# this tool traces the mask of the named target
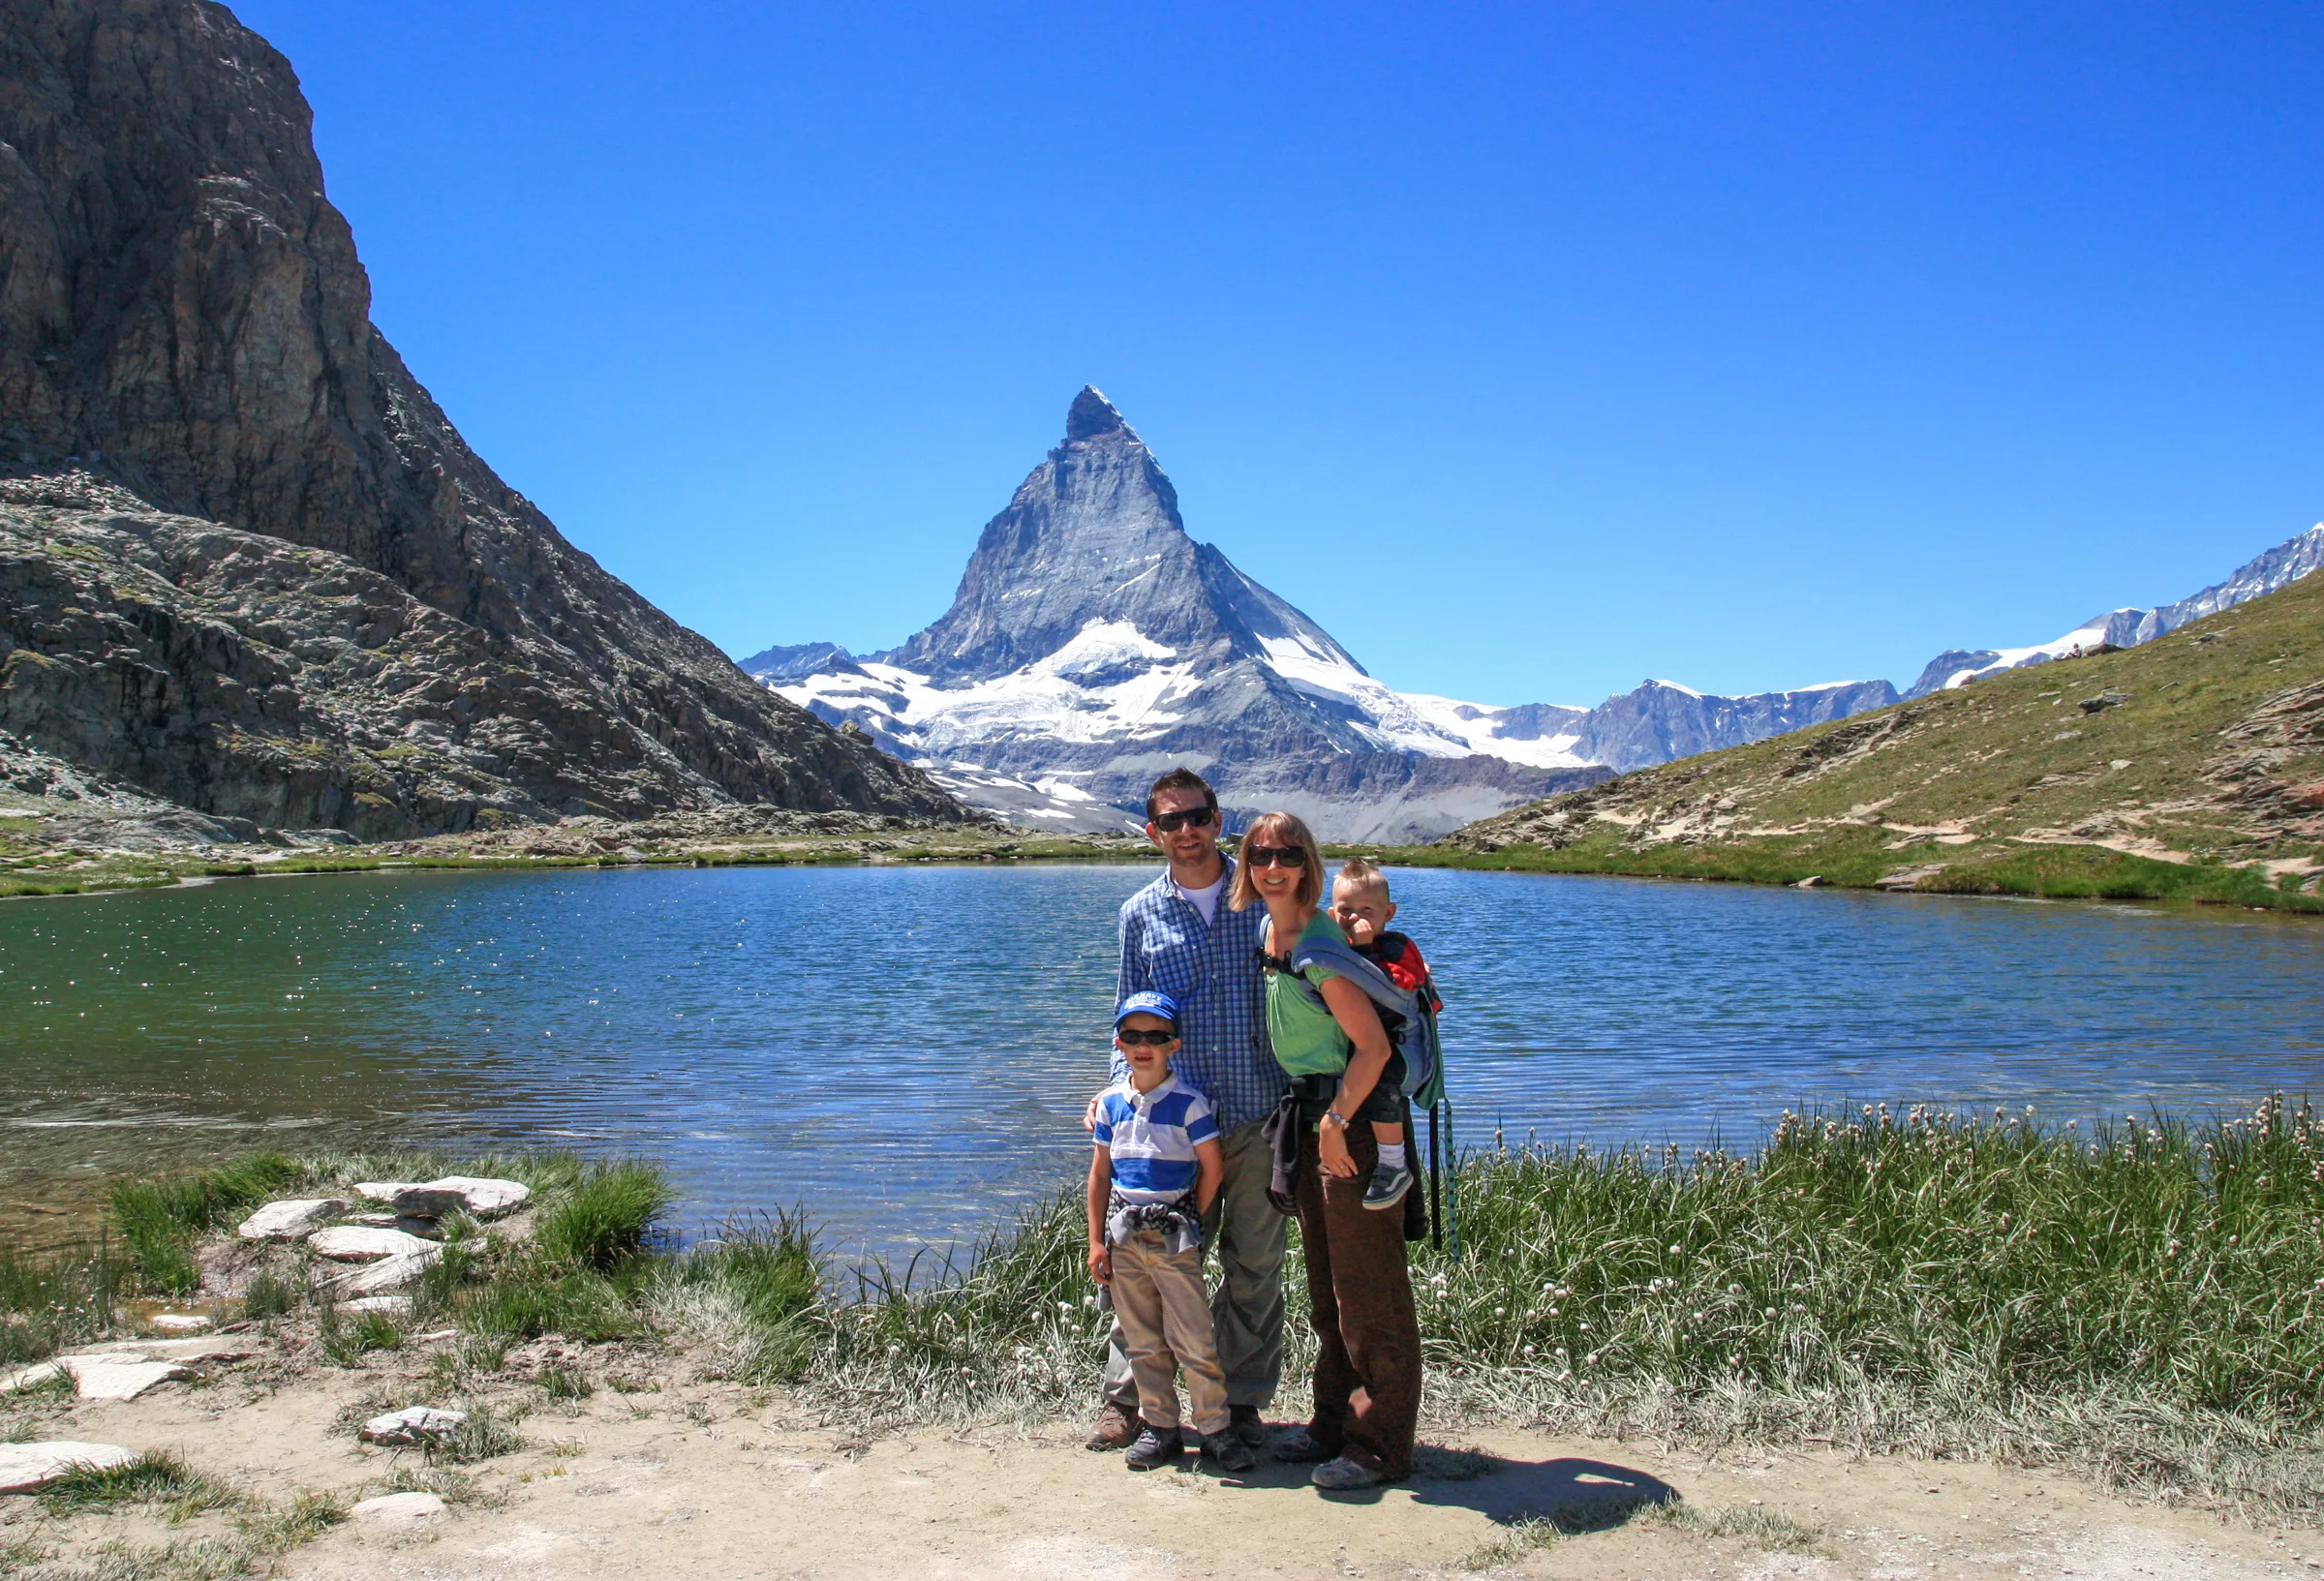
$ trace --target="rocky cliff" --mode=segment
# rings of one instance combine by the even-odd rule
[[[11,482],[0,498],[0,726],[34,747],[96,766],[204,810],[401,834],[596,810],[628,816],[736,801],[959,818],[963,809],[930,781],[750,682],[719,652],[607,573],[474,454],[368,319],[369,286],[345,220],[325,198],[304,101],[288,62],[222,7],[194,0],[0,0],[0,463]]]

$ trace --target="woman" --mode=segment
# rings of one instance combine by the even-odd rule
[[[1313,1380],[1314,1415],[1306,1430],[1275,1450],[1279,1460],[1318,1463],[1311,1481],[1326,1489],[1357,1489],[1409,1475],[1421,1388],[1421,1351],[1403,1235],[1404,1214],[1365,1210],[1364,1193],[1378,1156],[1369,1126],[1348,1122],[1379,1078],[1391,1052],[1380,1017],[1362,989],[1320,965],[1301,962],[1300,942],[1322,929],[1338,938],[1337,925],[1319,906],[1325,893],[1321,855],[1305,824],[1294,815],[1274,811],[1257,818],[1244,836],[1228,903],[1238,912],[1260,902],[1269,912],[1262,945],[1268,955],[1267,1017],[1275,1056],[1293,1079],[1300,1145],[1295,1193],[1319,1349]],[[1296,969],[1319,989],[1324,1008],[1314,1007],[1287,978]]]

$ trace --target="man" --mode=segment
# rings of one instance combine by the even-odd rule
[[[1234,865],[1219,851],[1216,793],[1196,774],[1177,768],[1154,782],[1147,801],[1148,838],[1168,858],[1168,870],[1122,905],[1119,920],[1120,961],[1116,1005],[1142,991],[1168,993],[1180,1007],[1176,1072],[1210,1099],[1222,1138],[1225,1181],[1205,1221],[1205,1247],[1217,1249],[1222,1276],[1210,1308],[1235,1434],[1253,1447],[1266,1442],[1261,1411],[1272,1401],[1282,1365],[1284,1310],[1281,1279],[1288,1221],[1267,1200],[1272,1158],[1260,1131],[1286,1085],[1266,1032],[1264,978],[1258,949],[1264,907],[1234,912],[1223,903]],[[1103,1407],[1086,1447],[1121,1451],[1140,1432],[1136,1387],[1117,1323],[1109,1338]],[[1122,1080],[1126,1071],[1116,1051],[1112,1077]]]

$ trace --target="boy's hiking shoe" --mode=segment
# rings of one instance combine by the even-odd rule
[[[1116,1403],[1108,1402],[1101,1411],[1091,1432],[1086,1441],[1085,1447],[1093,1452],[1120,1451],[1125,1449],[1135,1442],[1143,1425],[1136,1414]]]
[[[1177,1428],[1163,1430],[1146,1426],[1125,1453],[1125,1461],[1130,1469],[1140,1471],[1150,1470],[1177,1462],[1183,1451],[1183,1444]]]
[[[1415,1178],[1409,1168],[1400,1167],[1391,1171],[1376,1169],[1369,1180],[1362,1205],[1367,1210],[1386,1210],[1399,1203],[1413,1185]]]
[[[1231,1421],[1230,1432],[1243,1444],[1255,1449],[1266,1445],[1269,1434],[1257,1406],[1236,1405],[1230,1407]]]
[[[1212,1461],[1222,1471],[1237,1473],[1250,1470],[1255,1463],[1251,1449],[1231,1428],[1223,1433],[1203,1435],[1202,1453]]]

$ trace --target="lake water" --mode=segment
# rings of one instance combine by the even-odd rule
[[[841,1251],[966,1234],[1073,1174],[1085,1153],[1077,1115],[1104,1075],[1117,904],[1155,871],[1147,866],[598,869],[532,874],[398,872],[270,880],[0,905],[0,1182],[16,1219],[69,1202],[102,1172],[200,1162],[251,1146],[566,1144],[661,1159],[681,1183],[689,1226],[732,1209],[806,1203]],[[2241,1106],[2270,1088],[2324,1089],[2324,925],[2268,914],[1903,897],[1552,876],[1414,870],[1393,874],[1401,918],[1438,966],[1461,1142],[1561,1139],[1752,1141],[1783,1109],[1876,1100],[2038,1109],[2058,1118]]]

